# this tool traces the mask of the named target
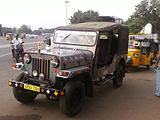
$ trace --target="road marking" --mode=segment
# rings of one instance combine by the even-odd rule
[[[11,55],[11,53],[7,53],[7,54],[0,55],[0,58],[8,55]]]
[[[0,48],[7,48],[11,46],[10,44],[6,45],[0,45]],[[37,43],[39,42],[31,42],[27,43],[24,43],[24,45],[28,45]]]

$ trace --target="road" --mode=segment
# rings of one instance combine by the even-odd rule
[[[101,86],[94,86],[95,90],[94,97],[90,98],[86,98],[84,105],[80,113],[74,117],[70,118],[61,113],[58,102],[48,101],[45,96],[39,95],[33,103],[29,104],[22,104],[16,101],[12,93],[12,88],[8,86],[8,80],[16,77],[20,72],[12,70],[12,65],[16,62],[11,57],[11,49],[9,45],[9,41],[0,38],[0,120],[160,120],[160,99],[154,95],[155,89],[155,80],[156,74],[153,68],[147,71],[145,67],[136,68],[130,68],[128,73],[127,73],[122,87],[117,89],[113,88],[112,84],[113,83],[109,82],[105,85]],[[42,39],[33,39],[31,40],[25,40],[24,47],[26,49],[36,46],[38,41]]]

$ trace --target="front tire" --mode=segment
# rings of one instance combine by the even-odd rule
[[[60,98],[60,108],[62,112],[66,114],[66,115],[71,117],[72,116],[76,115],[81,109],[84,101],[85,95],[85,89],[84,84],[80,81],[76,80],[74,81],[72,80],[67,83],[66,84],[64,87],[64,88],[66,91],[66,95],[61,97]]]
[[[31,91],[18,88],[14,87],[13,88],[13,94],[16,99],[17,100],[22,103],[26,104],[31,102],[35,99],[38,94],[35,92]],[[24,73],[21,73],[16,79],[16,81],[23,81],[24,78],[25,80]]]
[[[20,62],[19,61],[19,54],[16,50],[15,55],[16,63]]]
[[[12,51],[12,58],[15,58],[15,53],[13,48]]]

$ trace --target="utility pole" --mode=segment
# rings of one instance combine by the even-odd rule
[[[68,25],[68,5],[69,1],[65,1],[66,5],[66,25]]]

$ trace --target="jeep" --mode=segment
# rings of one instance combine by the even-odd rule
[[[107,81],[112,80],[114,87],[119,88],[122,84],[125,73],[126,60],[128,51],[128,34],[129,30],[127,26],[122,24],[117,23],[112,21],[108,21],[105,19],[101,19],[96,21],[73,24],[65,26],[60,26],[55,29],[51,45],[51,49],[47,50],[41,50],[40,43],[38,49],[39,50],[25,51],[23,57],[23,61],[21,64],[19,63],[13,66],[14,69],[19,69],[24,71],[15,79],[9,80],[9,86],[13,86],[13,92],[14,96],[19,102],[24,103],[30,103],[35,99],[38,94],[42,94],[46,95],[49,100],[55,100],[59,101],[61,111],[68,116],[73,116],[77,114],[81,109],[84,101],[85,96],[93,96],[94,91],[93,89],[93,85],[104,85]]]

